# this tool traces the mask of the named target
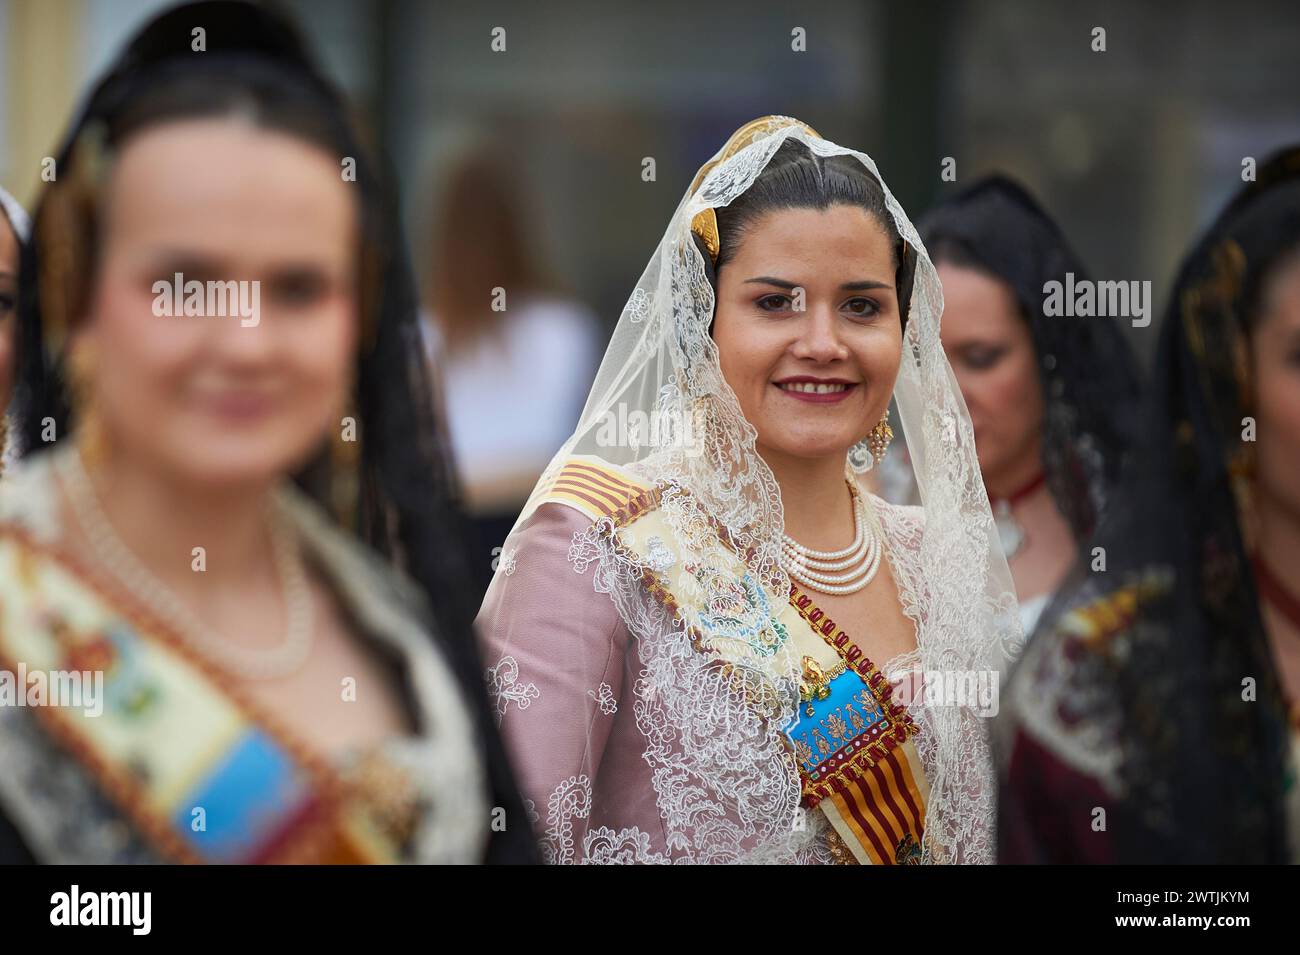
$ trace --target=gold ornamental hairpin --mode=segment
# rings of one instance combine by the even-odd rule
[[[692,195],[696,192],[709,172],[761,137],[791,126],[801,128],[811,136],[822,138],[814,129],[801,121],[791,117],[779,115],[769,115],[750,121],[738,129],[728,140],[717,158],[704,164],[696,174],[690,189]],[[707,206],[692,218],[691,231],[700,238],[715,265],[720,251],[720,237],[715,209]]]

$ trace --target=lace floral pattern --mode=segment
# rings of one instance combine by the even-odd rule
[[[540,696],[540,691],[534,683],[522,683],[519,678],[519,666],[514,656],[506,655],[485,671],[489,699],[493,701],[499,726],[511,702],[515,703],[520,710],[526,710],[532,702]]]
[[[597,690],[589,690],[588,694],[596,703],[601,713],[605,715],[615,715],[618,710],[617,702],[613,695],[612,687],[607,683],[602,682]]]
[[[576,818],[586,819],[592,804],[591,781],[586,775],[570,778],[560,785],[552,795],[549,804],[548,825],[543,843],[544,858],[550,864],[560,864],[580,861],[586,864],[661,864],[670,861],[667,856],[651,849],[650,835],[633,826],[616,831],[604,826],[588,830],[583,837],[581,856],[577,858],[572,822]]]

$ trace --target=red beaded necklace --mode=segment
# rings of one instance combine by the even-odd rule
[[[1007,497],[991,499],[992,509],[1004,555],[1009,559],[1023,547],[1027,539],[1025,529],[1014,519],[1013,506],[1039,489],[1046,481],[1045,471],[1040,471],[1035,477]]]
[[[1034,478],[1006,497],[994,498],[996,504],[1004,503],[1008,508],[1012,507],[1041,487],[1046,481],[1045,471],[1040,471]]]

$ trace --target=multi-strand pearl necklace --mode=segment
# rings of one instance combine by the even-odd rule
[[[860,591],[870,583],[878,570],[881,551],[878,539],[867,518],[866,507],[860,495],[853,493],[855,532],[853,543],[839,551],[817,551],[800,545],[789,536],[783,534],[782,564],[790,577],[803,587],[825,594],[851,594]]]
[[[74,449],[61,460],[60,474],[74,515],[91,546],[99,563],[161,619],[170,623],[187,643],[227,671],[251,680],[268,680],[285,676],[297,670],[309,655],[313,640],[311,594],[295,540],[283,514],[274,514],[270,524],[273,559],[283,591],[287,619],[284,640],[269,650],[234,645],[207,627],[179,597],[144,566],[113,528],[101,506],[78,450]]]

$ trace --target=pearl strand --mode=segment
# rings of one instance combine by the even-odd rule
[[[783,535],[782,564],[791,578],[805,588],[828,594],[850,594],[860,591],[872,581],[879,568],[881,550],[879,540],[873,529],[869,527],[864,503],[858,494],[854,492],[855,543],[840,551],[822,552],[803,547],[787,535]],[[834,573],[846,569],[846,573]]]
[[[815,559],[808,555],[799,553],[783,543],[784,550],[788,557],[799,564],[821,572],[840,571],[862,563],[866,554],[875,541],[863,539],[856,551],[843,560],[839,561],[824,561]]]
[[[787,563],[787,572],[800,583],[812,589],[825,593],[853,593],[862,589],[873,580],[879,564],[879,551],[875,550],[870,560],[855,570],[841,576],[832,576],[819,574],[792,563]]]
[[[232,645],[208,628],[168,587],[156,578],[139,560],[113,528],[101,507],[78,450],[73,449],[62,459],[60,473],[75,517],[100,562],[121,584],[163,619],[169,621],[189,644],[228,671],[251,680],[268,680],[285,676],[297,670],[307,658],[313,642],[311,595],[293,535],[282,514],[274,515],[270,525],[274,565],[283,589],[286,612],[285,640],[269,650]]]
[[[865,523],[862,517],[858,499],[855,495],[854,500],[855,526],[855,536],[853,542],[847,547],[841,550],[832,552],[819,551],[807,548],[799,544],[787,535],[784,536],[784,545],[797,554],[824,561],[831,561],[850,556],[861,548],[865,540]]]

